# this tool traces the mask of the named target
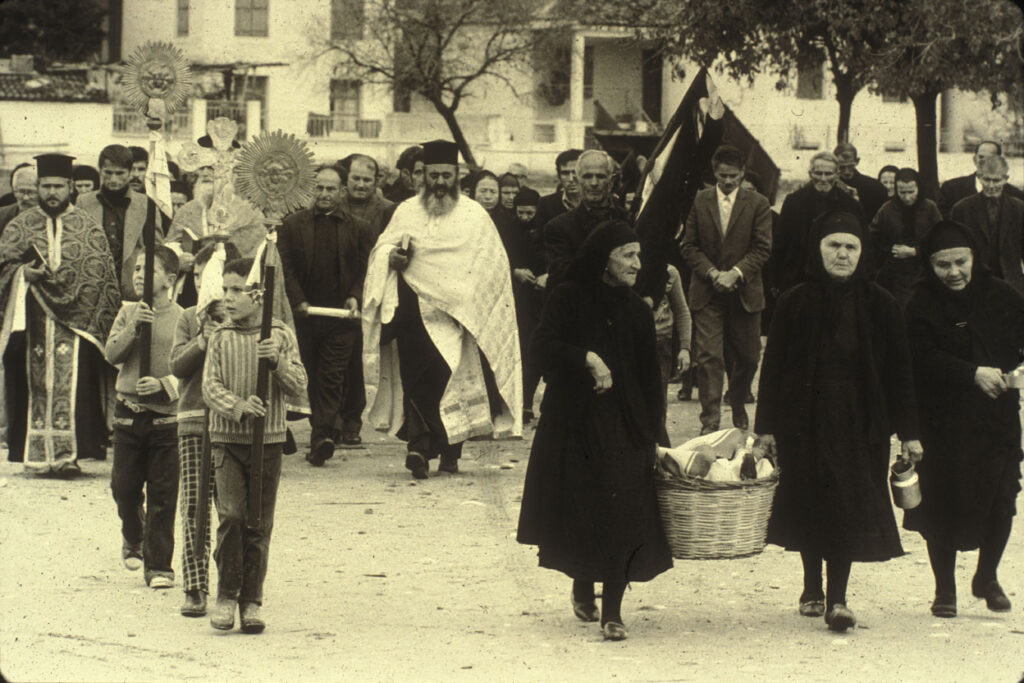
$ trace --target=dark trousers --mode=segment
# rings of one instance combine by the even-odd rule
[[[736,292],[716,293],[704,308],[692,312],[697,370],[697,383],[701,408],[700,420],[703,426],[719,427],[727,348],[730,365],[730,398],[734,406],[743,406],[755,374],[760,354],[760,312],[751,313],[745,310]]]
[[[300,352],[308,377],[308,392],[312,413],[310,419],[312,429],[310,441],[311,447],[326,438],[337,439],[335,423],[341,410],[347,374],[360,331],[356,322],[326,318],[305,318],[296,321]]]
[[[361,330],[357,330],[347,372],[343,394],[342,404],[339,418],[341,435],[358,435],[362,426],[362,414],[366,406],[365,386],[362,355],[363,343]]]
[[[218,569],[219,579],[218,596],[262,605],[264,579],[267,571],[269,547],[273,525],[277,491],[281,472],[282,444],[265,444],[264,449],[262,489],[261,526],[257,529],[248,528],[246,524],[249,487],[250,446],[246,444],[213,443],[211,448],[215,477],[215,504],[218,514],[217,545],[214,556]]]
[[[172,562],[174,546],[174,529],[179,482],[179,468],[176,417],[147,411],[136,413],[119,403],[114,416],[113,461],[111,476],[111,488],[121,522],[124,541],[129,548],[136,549],[141,545],[146,581],[157,575],[173,577]]]

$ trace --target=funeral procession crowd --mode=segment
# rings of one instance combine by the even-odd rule
[[[647,258],[634,224],[645,160],[619,164],[606,151],[566,149],[553,160],[558,186],[542,197],[520,163],[501,173],[464,167],[455,143],[438,139],[405,149],[393,166],[360,153],[316,167],[311,202],[272,225],[245,198],[231,195],[233,144],[215,148],[209,136],[196,142],[210,154],[197,164],[169,163],[171,206],[155,202],[147,149],[111,144],[93,161],[46,153],[14,169],[0,215],[0,349],[3,355],[3,426],[10,459],[41,475],[75,478],[81,459],[112,459],[110,487],[121,524],[121,560],[153,589],[182,588],[184,617],[209,616],[214,629],[261,633],[267,625],[261,608],[283,456],[302,451],[310,467],[322,467],[341,448],[359,446],[364,423],[406,442],[404,466],[415,480],[457,475],[467,440],[532,437],[516,540],[538,548],[539,564],[571,577],[571,612],[613,641],[627,638],[621,605],[628,584],[650,580],[674,565],[656,491],[669,401],[699,400],[701,436],[735,428],[778,466],[778,483],[767,524],[767,542],[801,554],[804,579],[796,610],[840,632],[857,626],[846,596],[853,562],[883,562],[904,555],[888,481],[893,460],[918,474],[921,503],[903,512],[902,527],[924,536],[934,577],[933,616],[957,616],[956,553],[980,548],[969,592],[997,613],[1012,609],[996,574],[1015,515],[1022,457],[1017,369],[1024,344],[1024,193],[1011,184],[1000,143],[984,141],[974,151],[975,174],[946,180],[935,194],[913,168],[883,167],[876,176],[860,173],[857,149],[847,142],[811,157],[805,182],[774,211],[740,149],[718,144],[688,211],[667,230],[676,236],[653,295],[637,288]],[[288,425],[309,420],[310,443],[297,443]],[[211,545],[218,580],[209,609]],[[171,569],[178,548],[182,577]]]

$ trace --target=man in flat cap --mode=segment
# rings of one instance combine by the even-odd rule
[[[67,473],[78,471],[77,458],[102,458],[106,428],[99,391],[105,364],[101,351],[120,304],[119,287],[114,261],[103,229],[85,212],[70,204],[73,158],[55,153],[37,156],[39,204],[13,218],[0,238],[0,352],[5,353],[5,373],[20,365],[22,377],[4,377],[11,457],[33,471]]]
[[[162,243],[171,223],[171,219],[163,213],[152,199],[132,188],[133,166],[136,162],[129,148],[119,145],[108,145],[99,154],[100,190],[80,195],[76,205],[91,216],[95,222],[101,226],[107,236],[109,247],[117,265],[122,298],[126,300],[137,300],[131,277],[136,255],[143,247],[143,235],[148,225],[154,225],[156,243]]]
[[[370,421],[377,429],[391,429],[407,443],[406,467],[417,480],[429,477],[429,460],[440,456],[440,471],[456,474],[464,440],[477,435],[518,436],[521,432],[522,387],[521,364],[508,258],[488,213],[476,202],[461,196],[458,185],[458,150],[454,143],[440,140],[424,143],[425,186],[418,196],[401,203],[371,253],[364,288],[363,319],[365,377]]]

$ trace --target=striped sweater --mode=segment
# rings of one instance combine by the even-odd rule
[[[202,435],[204,430],[204,419],[206,407],[203,399],[202,386],[203,367],[206,354],[206,347],[201,345],[201,324],[196,312],[196,307],[192,306],[184,310],[178,321],[170,354],[170,372],[179,379],[178,424],[178,435]]]
[[[218,329],[209,340],[203,374],[202,389],[203,397],[210,410],[210,440],[215,443],[253,443],[252,417],[243,415],[242,407],[248,397],[255,395],[257,380],[256,345],[259,339],[259,327],[241,327],[233,323]],[[286,396],[298,398],[306,391],[307,377],[299,356],[297,340],[290,328],[275,319],[271,336],[277,342],[280,356],[278,366],[272,370],[265,423],[265,443],[284,443],[286,429]]]

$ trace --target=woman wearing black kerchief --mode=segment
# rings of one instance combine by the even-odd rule
[[[563,572],[573,579],[572,604],[575,615],[583,621],[601,621],[605,639],[620,640],[626,637],[620,605],[628,581],[648,581],[673,565],[659,517],[654,488],[654,459],[664,406],[651,309],[631,290],[640,267],[639,239],[624,221],[611,221],[600,224],[585,240],[565,282],[550,294],[529,351],[540,362],[547,383],[526,477],[518,529],[518,542],[539,546],[539,565]],[[594,582],[603,582],[602,613],[595,606]]]
[[[904,528],[920,532],[926,540],[937,587],[931,613],[944,618],[957,616],[955,566],[956,551],[980,548],[977,568],[972,581],[972,594],[985,600],[990,611],[1009,611],[1011,604],[997,581],[996,571],[1010,533],[1020,483],[1021,437],[1018,390],[1008,388],[1002,374],[1020,363],[1020,350],[1024,342],[1024,299],[1011,286],[989,274],[980,260],[974,260],[975,243],[969,229],[951,221],[941,221],[930,231],[921,245],[927,278],[908,305],[906,315],[921,417],[922,439],[929,457],[919,465],[922,505],[905,513]]]
[[[904,309],[913,292],[916,284],[924,275],[925,270],[918,255],[918,245],[929,229],[943,217],[935,203],[921,195],[919,175],[913,168],[898,169],[895,178],[896,195],[882,206],[871,223],[872,240],[876,247],[877,282],[891,292]]]
[[[779,299],[768,336],[761,373],[755,429],[758,434],[775,436],[780,462],[780,479],[768,528],[768,542],[802,554],[804,584],[798,611],[805,616],[824,616],[829,628],[840,632],[857,624],[846,604],[846,589],[852,562],[884,561],[903,554],[886,483],[892,432],[899,433],[905,454],[916,462],[921,456],[909,350],[901,311],[891,295],[865,277],[866,232],[859,218],[846,211],[831,211],[818,218],[812,227],[811,260],[807,280],[784,293]],[[827,590],[822,590],[822,560],[827,566]]]

